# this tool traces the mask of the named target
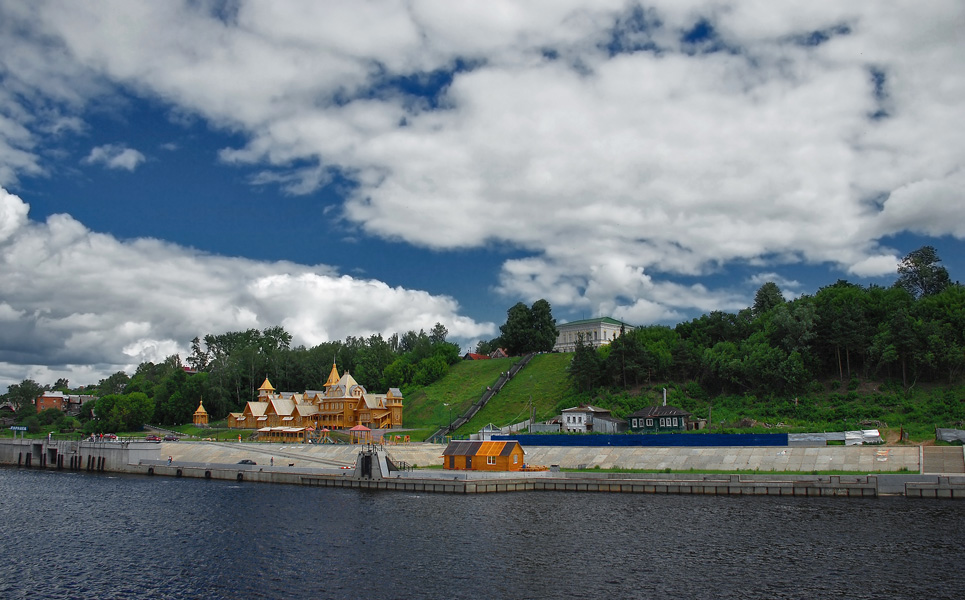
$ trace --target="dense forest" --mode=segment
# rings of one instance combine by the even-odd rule
[[[933,247],[924,247],[906,256],[898,267],[898,279],[892,287],[862,286],[840,280],[811,294],[787,300],[775,283],[766,283],[756,292],[753,305],[736,313],[716,311],[674,326],[647,326],[625,331],[609,345],[596,349],[579,342],[568,372],[574,390],[588,398],[648,387],[659,381],[685,387],[690,398],[734,397],[787,399],[833,389],[854,391],[861,381],[875,380],[908,392],[920,384],[959,384],[965,368],[965,286],[952,282]],[[309,348],[291,346],[292,335],[280,327],[199,336],[192,340],[189,357],[171,356],[159,364],[143,362],[131,376],[119,371],[91,387],[71,389],[66,379],[45,387],[29,379],[12,386],[4,397],[18,407],[16,418],[36,432],[42,426],[98,432],[131,431],[146,422],[173,425],[189,422],[201,400],[214,422],[257,397],[257,389],[267,375],[276,389],[295,391],[318,388],[326,379],[333,363],[372,392],[397,387],[406,395],[443,377],[460,357],[460,347],[445,340],[449,331],[440,323],[431,330],[328,342]],[[515,354],[550,351],[558,333],[549,303],[541,299],[529,307],[520,302],[509,309],[499,337],[479,344],[481,354],[498,347]],[[48,411],[36,415],[32,402],[42,391],[53,389],[97,397],[84,405],[79,421]]]
[[[864,287],[841,280],[810,295],[786,301],[776,283],[765,283],[757,292],[752,306],[735,314],[715,311],[672,328],[657,326],[643,327],[626,332],[609,345],[596,350],[579,343],[569,371],[575,386],[586,391],[602,388],[628,388],[657,381],[696,382],[706,395],[737,394],[787,397],[825,388],[825,381],[833,380],[847,386],[859,378],[898,382],[907,390],[919,383],[957,383],[965,366],[965,287],[951,281],[933,248],[925,247],[906,256],[898,268],[899,278],[893,287]]]

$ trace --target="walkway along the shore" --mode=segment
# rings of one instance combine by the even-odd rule
[[[922,449],[918,447],[734,448],[528,448],[527,463],[584,468],[578,472],[488,473],[428,469],[394,470],[396,464],[421,465],[440,464],[443,446],[436,444],[414,444],[374,448],[348,445],[325,446],[211,442],[90,442],[29,440],[0,440],[0,464],[20,467],[230,480],[236,481],[442,493],[486,493],[520,491],[582,491],[586,492],[875,497],[886,495],[938,498],[965,498],[965,475],[921,473]],[[868,475],[844,475],[758,474],[753,471],[786,471],[789,465],[813,463],[824,468],[792,470],[861,471]],[[663,464],[672,472],[624,473],[593,471],[593,467],[648,468],[636,464]],[[953,452],[963,452],[961,447],[945,447]],[[245,458],[258,464],[237,464]],[[738,474],[713,473],[730,469]]]

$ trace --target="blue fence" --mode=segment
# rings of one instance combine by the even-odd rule
[[[788,446],[788,434],[774,434],[629,434],[607,435],[600,434],[542,435],[527,434],[511,435],[493,435],[492,440],[497,441],[516,440],[523,446],[588,446],[592,447],[611,446],[658,447],[741,447]]]

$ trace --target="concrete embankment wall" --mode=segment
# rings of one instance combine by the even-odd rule
[[[142,459],[157,458],[159,448],[153,444],[141,442],[126,443],[79,441],[18,439],[16,440],[0,440],[0,464],[13,465],[32,468],[44,468],[83,471],[116,472],[140,472],[132,468]]]
[[[780,472],[843,471],[871,473],[886,472],[921,473],[921,450],[915,446],[882,447],[865,446],[709,448],[637,447],[563,447],[544,446],[526,448],[526,464],[576,469],[611,468],[646,470],[750,472],[755,470]],[[89,461],[105,470],[120,471],[143,460],[172,458],[174,462],[232,464],[244,459],[253,460],[260,465],[288,466],[340,467],[354,464],[360,447],[352,445],[262,444],[227,442],[93,442],[30,440],[0,440],[0,463],[39,466],[55,466],[62,460],[68,468],[72,456],[86,468]],[[441,465],[444,446],[439,444],[413,443],[385,447],[386,454],[394,461],[420,467]]]
[[[113,472],[321,486],[454,493],[485,493],[511,491],[587,491],[633,493],[663,493],[815,496],[838,495],[867,497],[888,494],[943,498],[965,498],[965,476],[919,475],[920,451],[917,447],[731,448],[573,448],[541,447],[528,449],[526,459],[529,464],[557,465],[564,468],[672,469],[674,473],[549,472],[484,474],[438,470],[395,472],[374,479],[359,477],[353,467],[362,447],[349,445],[324,446],[219,442],[74,442],[29,440],[0,440],[0,464],[37,468]],[[441,464],[442,445],[416,443],[402,446],[385,446],[385,453],[395,462],[424,466]],[[870,474],[855,476],[752,474],[754,468],[763,471],[856,471]],[[740,475],[700,474],[700,472],[743,471]],[[239,460],[253,460],[257,465],[238,465]]]

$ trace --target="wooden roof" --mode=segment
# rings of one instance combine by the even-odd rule
[[[516,441],[480,441],[456,440],[450,442],[442,456],[460,455],[458,456],[510,456],[515,448],[520,444]]]
[[[337,369],[335,362],[333,362],[333,366],[328,379],[325,384],[324,384],[326,388],[335,385],[339,382],[339,377]]]
[[[612,412],[610,410],[599,407],[584,404],[577,407],[568,408],[561,411],[562,413],[570,412],[602,414],[609,414]]]
[[[650,418],[657,417],[691,416],[691,413],[688,412],[673,406],[668,405],[664,406],[650,406],[632,413],[627,417],[629,418],[636,417],[634,418],[646,417]]]
[[[260,416],[264,415],[266,410],[268,406],[268,402],[249,401],[246,405],[246,408],[243,412],[247,414],[251,414],[253,416]]]

